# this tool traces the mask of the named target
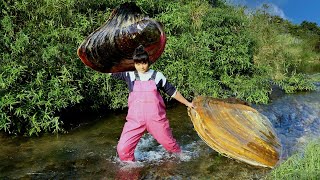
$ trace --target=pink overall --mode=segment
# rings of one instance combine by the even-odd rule
[[[129,94],[128,105],[129,106],[128,113],[126,119],[127,121],[124,126],[117,148],[117,150],[120,160],[125,161],[135,161],[134,152],[137,145],[141,137],[146,130],[169,152],[181,152],[181,150],[175,139],[173,138],[168,119],[166,117],[165,105],[162,98],[160,94],[157,90],[156,84],[154,80],[155,76],[155,72],[150,80],[146,81],[141,81],[137,73],[136,74],[136,79],[134,84],[133,91]]]

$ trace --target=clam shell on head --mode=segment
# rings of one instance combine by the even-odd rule
[[[83,63],[94,70],[105,73],[116,72],[120,72],[134,70],[134,65],[132,57],[134,51],[139,45],[143,45],[145,49],[148,53],[150,62],[153,63],[160,57],[164,50],[166,42],[166,37],[162,25],[156,21],[143,14],[138,6],[134,2],[125,3],[114,9],[108,20],[104,24],[89,35],[82,43],[79,47],[77,53]]]

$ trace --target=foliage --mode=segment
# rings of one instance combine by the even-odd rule
[[[275,84],[279,85],[286,93],[293,93],[299,91],[306,91],[315,90],[316,88],[316,87],[313,83],[312,79],[306,78],[306,76],[302,74],[297,74],[290,76],[282,78],[284,79],[277,80],[276,79]]]
[[[62,111],[74,108],[78,110],[98,110],[102,107],[106,109],[120,109],[126,107],[128,94],[126,86],[123,82],[113,79],[107,74],[95,72],[84,65],[77,56],[76,52],[79,45],[89,34],[105,22],[113,8],[127,0],[98,0],[94,1],[82,0],[10,0],[6,1],[0,0],[1,16],[0,27],[0,129],[10,133],[32,135],[44,132],[63,132],[62,126],[64,122],[59,118]],[[233,96],[253,103],[267,103],[273,81],[281,86],[288,92],[313,89],[308,81],[304,81],[304,77],[296,72],[296,68],[304,62],[314,62],[319,55],[313,47],[309,45],[317,34],[318,29],[312,24],[305,23],[298,28],[286,21],[279,22],[267,15],[258,13],[252,17],[247,16],[244,9],[231,7],[219,0],[212,1],[202,0],[177,0],[173,1],[163,0],[135,0],[136,4],[141,7],[144,13],[158,20],[163,23],[167,36],[167,43],[165,51],[159,60],[151,67],[163,72],[170,82],[177,87],[182,94],[190,100],[196,95],[205,95],[222,98]],[[298,38],[299,33],[304,35]]]
[[[273,83],[278,85],[288,93],[292,93],[300,91],[311,90],[316,90],[313,81],[309,80],[306,76],[300,73],[302,69],[306,69],[307,65],[313,65],[320,64],[319,53],[316,52],[314,48],[315,43],[311,41],[319,38],[318,31],[314,26],[314,24],[308,25],[314,28],[306,27],[308,23],[304,22],[299,26],[294,25],[278,17],[273,17],[264,13],[264,12],[257,11],[250,19],[250,29],[251,37],[255,38],[254,63],[263,68],[268,72]]]
[[[155,68],[164,72],[173,84],[175,84],[186,97],[190,98],[194,95],[202,94],[217,97],[224,97],[233,96],[253,102],[260,102],[264,103],[268,102],[268,98],[269,88],[265,84],[257,81],[262,77],[258,72],[257,67],[253,64],[252,47],[252,40],[247,32],[247,18],[242,10],[236,10],[232,8],[212,8],[203,1],[194,2],[184,5],[180,2],[171,3],[166,12],[157,16],[158,20],[164,23],[167,34],[169,35],[165,53],[159,61],[155,64]]]
[[[105,8],[98,11],[102,2],[89,3],[85,1],[81,2],[69,0],[65,0],[61,1],[57,0],[52,1],[46,0],[39,1],[29,0],[21,0],[19,1],[1,1],[2,6],[0,44],[1,49],[0,80],[1,89],[0,110],[0,116],[1,120],[0,129],[13,133],[25,133],[29,135],[36,134],[43,131],[57,132],[62,131],[61,126],[62,123],[57,114],[61,109],[69,108],[87,98],[93,94],[83,93],[86,89],[82,87],[94,82],[82,72],[89,72],[76,58],[76,48],[83,38],[81,34],[91,31],[98,26],[97,22],[103,21],[108,15],[104,12]],[[88,7],[88,9],[83,9],[83,7]]]
[[[305,73],[306,65],[314,65],[319,66],[320,62],[320,55],[317,49],[317,45],[320,39],[319,28],[314,27],[315,23],[309,23],[313,25],[305,25],[310,24],[305,21],[300,25],[295,25],[286,20],[284,20],[276,16],[271,16],[262,11],[257,11],[250,19],[250,34],[255,40],[255,45],[254,62],[260,66],[262,66],[269,70],[269,74],[272,74],[272,79],[276,80],[284,78],[284,76],[293,76],[299,72]]]
[[[303,153],[298,153],[290,157],[287,160],[271,171],[271,173],[268,177],[268,179],[282,179],[295,180],[302,179],[315,180],[319,178],[320,176],[320,141],[319,139],[311,142],[307,145]]]

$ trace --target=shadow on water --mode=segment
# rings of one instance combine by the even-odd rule
[[[118,160],[116,153],[116,147],[126,116],[126,112],[108,114],[100,118],[93,118],[92,122],[79,127],[66,134],[56,135],[45,135],[41,137],[28,138],[8,136],[0,133],[0,179],[262,179],[271,170],[264,168],[254,167],[222,156],[211,149],[198,137],[188,116],[186,107],[178,105],[169,108],[167,113],[174,136],[180,144],[185,154],[181,157],[176,157],[166,152],[150,135],[145,134],[139,143],[135,153],[138,163],[125,165]],[[274,126],[283,146],[283,158],[287,157],[300,148],[313,137],[320,137],[320,95],[319,91],[277,97],[271,104],[253,106],[269,118]]]

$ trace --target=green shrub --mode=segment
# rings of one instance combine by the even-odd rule
[[[316,87],[313,83],[314,81],[310,78],[309,80],[306,75],[300,74],[295,74],[295,75],[288,77],[286,77],[280,80],[276,80],[275,83],[276,84],[280,86],[286,93],[292,93],[302,91],[308,91],[315,90],[316,88]]]
[[[90,5],[85,14],[75,13],[81,6],[75,1],[44,1],[21,0],[19,1],[2,1],[3,6],[2,11],[0,43],[1,50],[0,75],[1,94],[0,105],[0,114],[1,122],[0,129],[13,133],[25,133],[29,135],[36,134],[43,131],[57,132],[62,131],[61,126],[62,123],[57,115],[60,110],[71,107],[80,102],[85,97],[82,93],[81,85],[86,83],[81,77],[83,76],[82,72],[88,71],[76,57],[76,48],[83,38],[80,34],[94,29],[91,28],[98,25],[93,23],[97,20],[106,18],[105,13],[90,11]]]
[[[267,103],[270,86],[269,82],[266,84],[259,72],[265,72],[253,63],[253,42],[248,33],[248,19],[242,9],[238,10],[231,8],[212,8],[209,4],[202,1],[194,2],[187,4],[177,2],[170,5],[165,13],[160,14],[157,18],[166,25],[165,29],[168,35],[168,40],[165,52],[162,57],[155,65],[156,68],[161,70],[168,76],[169,80],[179,88],[186,97],[191,98],[195,95],[205,95],[224,98],[224,97],[233,96],[253,102]],[[248,87],[246,91],[243,87]]]
[[[303,90],[313,90],[314,88],[312,83],[298,72],[306,65],[311,64],[317,64],[319,61],[320,54],[314,50],[315,42],[319,39],[319,35],[304,30],[300,27],[278,17],[273,17],[258,10],[250,19],[249,28],[250,35],[254,40],[254,62],[257,66],[262,67],[267,71],[271,78],[276,84],[280,84],[286,91],[291,93]],[[294,81],[298,83],[293,83]]]

